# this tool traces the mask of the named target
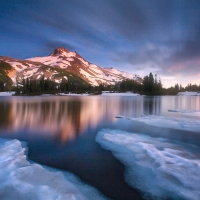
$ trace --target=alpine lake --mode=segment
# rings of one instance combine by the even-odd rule
[[[200,180],[199,173],[195,174],[198,169],[200,172],[200,111],[200,96],[99,96],[51,96],[45,97],[41,96],[29,97],[0,97],[0,137],[6,139],[16,139],[27,143],[28,150],[27,155],[29,160],[37,163],[43,166],[51,167],[59,171],[67,171],[72,173],[89,185],[94,187],[109,199],[187,199],[196,197],[199,193],[200,183],[198,182],[193,186],[194,179],[187,179],[188,175],[196,177]],[[96,139],[99,133],[106,134],[105,138]],[[156,191],[156,184],[160,185],[159,192]],[[172,188],[166,189],[166,188],[174,184]],[[190,197],[190,191],[194,195]],[[152,177],[146,178],[149,174]],[[185,191],[188,194],[181,194]],[[166,158],[171,159],[166,162]],[[180,191],[180,195],[175,191]],[[147,171],[151,168],[151,172]],[[171,196],[167,195],[171,192]],[[113,139],[108,139],[112,136]]]

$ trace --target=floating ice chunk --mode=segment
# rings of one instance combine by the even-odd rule
[[[124,116],[118,115],[117,114],[116,118],[126,118]]]
[[[125,180],[134,188],[140,190],[146,199],[189,199],[198,200],[200,196],[200,186],[199,182],[200,178],[200,148],[196,146],[192,146],[185,143],[177,143],[174,141],[162,138],[154,138],[143,134],[135,133],[131,133],[119,130],[104,129],[99,132],[96,137],[96,140],[104,149],[111,150],[115,157],[121,161],[126,166],[125,175]]]
[[[172,109],[167,110],[170,112],[176,112],[189,115],[194,116],[200,116],[200,110],[184,110]]]
[[[200,110],[184,110],[172,109],[168,109],[169,112],[173,112],[186,113],[193,113],[200,112]]]
[[[65,173],[54,170],[34,163],[30,163],[27,159],[25,153],[26,149],[21,146],[26,145],[17,140],[5,141],[7,140],[0,139],[0,199],[3,200],[21,199],[24,200],[37,200],[37,199],[41,200],[45,199],[52,200],[85,200],[96,199],[100,200],[105,198],[99,194],[99,192],[95,189],[83,183],[79,180],[73,175],[67,172]]]
[[[200,132],[200,122],[199,120],[191,119],[178,119],[161,116],[147,115],[149,116],[142,116],[139,118],[130,118],[119,115],[115,117],[117,118],[121,118],[135,121],[144,123],[150,125],[163,128],[170,128],[174,129],[190,131],[195,132]]]

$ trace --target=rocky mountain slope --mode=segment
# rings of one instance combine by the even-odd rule
[[[7,64],[11,66],[6,72],[8,77],[10,77],[15,85],[18,83],[21,84],[23,79],[30,78],[36,79],[38,80],[44,76],[44,79],[49,79],[59,83],[64,79],[68,80],[69,78],[74,79],[88,83],[93,86],[97,86],[102,83],[108,85],[112,85],[116,83],[125,79],[132,79],[138,82],[142,82],[142,78],[137,75],[120,71],[114,68],[103,68],[89,62],[83,58],[76,52],[71,52],[66,49],[62,47],[55,49],[49,56],[41,57],[36,57],[23,60],[15,59],[8,57],[0,57],[0,70],[2,63]]]

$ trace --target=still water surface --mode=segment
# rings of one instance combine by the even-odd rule
[[[28,155],[30,159],[39,163],[60,169],[69,171],[80,177],[82,180],[95,187],[108,197],[114,199],[142,199],[142,195],[136,190],[129,186],[124,180],[124,166],[113,156],[111,152],[102,148],[95,140],[96,134],[102,129],[108,128],[111,129],[118,129],[134,133],[147,134],[152,137],[161,137],[200,146],[200,130],[195,132],[189,132],[189,131],[158,127],[135,121],[115,118],[120,115],[132,118],[138,118],[144,115],[146,116],[153,115],[186,120],[200,120],[200,115],[187,115],[177,112],[169,112],[168,109],[177,110],[200,110],[200,97],[190,96],[182,96],[144,97],[140,96],[132,97],[114,97],[96,96],[74,97],[63,97],[54,96],[50,97],[0,97],[0,138],[19,139],[28,143],[29,153]]]

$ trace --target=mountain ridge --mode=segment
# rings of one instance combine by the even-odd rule
[[[12,80],[15,85],[22,83],[22,79],[31,78],[38,80],[44,76],[44,79],[49,79],[59,83],[61,82],[64,77],[67,80],[70,76],[76,76],[80,78],[89,84],[93,86],[97,86],[101,84],[109,85],[113,85],[117,82],[121,82],[123,80],[127,79],[131,79],[141,83],[142,82],[142,78],[135,74],[120,71],[114,68],[103,68],[89,62],[76,52],[71,52],[67,49],[63,47],[57,47],[52,53],[47,56],[39,57],[34,57],[26,59],[16,59],[9,57],[0,56],[0,60],[10,65],[13,68],[6,73]]]

